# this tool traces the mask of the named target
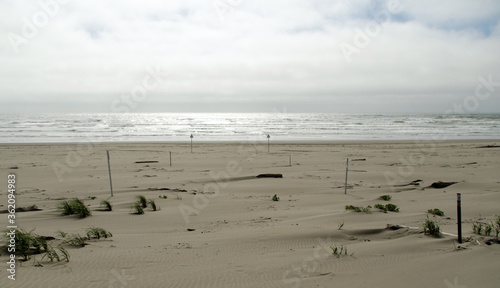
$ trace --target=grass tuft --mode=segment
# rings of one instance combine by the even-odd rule
[[[272,198],[273,201],[279,201],[280,199],[277,195],[276,193]]]
[[[392,196],[388,195],[383,195],[378,198],[378,199],[386,201],[390,201],[392,198]]]
[[[345,223],[344,222],[343,220],[342,222],[338,224],[338,230],[341,230],[343,227]]]
[[[28,232],[22,229],[16,229],[14,237],[16,246],[15,245],[16,250],[15,251],[17,256],[22,256],[24,261],[28,260],[34,255],[39,254],[43,254],[42,259],[46,257],[52,261],[56,260],[59,262],[64,260],[69,261],[69,256],[66,250],[59,246],[55,249],[47,242],[46,238],[37,234],[33,233],[33,231]],[[5,230],[3,234],[5,239],[7,243],[10,242],[10,230]],[[63,255],[59,255],[58,251]]]
[[[106,239],[113,236],[111,233],[102,228],[91,226],[93,227],[86,228],[87,236],[89,239],[96,238],[94,239],[106,238]]]
[[[141,203],[139,202],[135,202],[132,207],[134,211],[133,214],[140,215],[144,214],[144,210]]]
[[[423,224],[424,234],[429,235],[436,237],[441,237],[441,233],[439,225],[434,221],[427,218]]]
[[[358,212],[364,212],[370,215],[372,206],[369,205],[365,207],[362,207],[350,205],[346,205],[345,208],[345,210],[353,211]]]
[[[336,245],[331,246],[330,247],[332,250],[332,255],[338,258],[349,255],[348,254],[347,247],[342,245],[338,246]],[[352,253],[351,256],[353,255]]]
[[[375,208],[379,209],[385,213],[389,212],[387,211],[395,212],[399,212],[399,207],[397,207],[397,205],[390,203],[385,205],[381,204],[375,204]]]
[[[102,200],[100,204],[100,207],[103,208],[104,211],[112,211],[112,206],[110,202],[106,200]]]
[[[153,211],[157,211],[158,209],[158,208],[154,200],[153,199],[149,199],[148,202],[149,205]]]
[[[91,213],[85,205],[82,200],[78,199],[79,198],[75,198],[68,201],[64,201],[59,204],[58,206],[58,210],[64,215],[76,215],[81,218],[85,218],[92,215],[91,214]]]
[[[147,202],[146,198],[142,195],[136,195],[136,200],[137,198],[138,204],[139,202],[142,208],[147,208]]]
[[[72,234],[66,234],[62,243],[70,246],[77,247],[83,247],[88,244],[84,241],[86,241],[86,238],[81,236],[80,234],[74,234],[70,233]]]
[[[426,212],[428,213],[436,216],[444,216],[444,212],[441,210],[437,208],[433,208],[435,209],[430,209]]]

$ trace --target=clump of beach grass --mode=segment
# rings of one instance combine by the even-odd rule
[[[276,193],[272,198],[272,201],[276,201],[276,202],[280,200],[280,199],[277,195]]]
[[[64,233],[64,237],[63,243],[62,241],[63,244],[75,247],[83,247],[88,244],[85,242],[87,239],[79,234],[69,233],[67,233],[61,232]],[[59,234],[62,236],[63,234]]]
[[[332,255],[338,258],[348,255],[347,246],[339,245],[331,245],[330,247],[332,250]],[[349,256],[351,256],[355,253],[353,253]]]
[[[14,236],[15,241],[16,245],[16,255],[22,256],[24,261],[30,260],[33,255],[43,254],[42,259],[47,258],[52,262],[55,260],[59,262],[64,260],[69,262],[69,255],[65,249],[60,246],[52,247],[47,241],[46,237],[41,236],[37,234],[33,233],[33,230],[28,232],[23,229],[15,229]],[[12,231],[8,230],[4,230],[2,234],[3,234],[6,241],[9,242],[11,238],[10,237]]]
[[[141,206],[143,208],[147,208],[147,199],[142,195],[136,195],[136,198],[138,202]]]
[[[444,212],[441,210],[437,208],[433,208],[435,209],[430,209],[426,212],[428,213],[436,216],[444,216]]]
[[[112,207],[111,203],[107,200],[102,200],[100,204],[100,207],[105,211],[112,211]]]
[[[379,209],[385,213],[389,212],[387,211],[395,212],[399,212],[399,207],[397,207],[397,205],[390,203],[385,205],[381,204],[376,204],[374,207],[378,209]]]
[[[423,224],[424,234],[429,235],[436,237],[441,237],[441,231],[439,226],[436,221],[430,220],[428,217]]]
[[[378,198],[378,199],[386,201],[390,201],[392,198],[392,196],[388,195],[383,195]]]
[[[350,205],[346,205],[345,208],[345,210],[359,212],[363,212],[369,214],[371,213],[371,208],[373,207],[369,205],[365,207],[356,206]]]
[[[109,232],[102,228],[93,226],[86,229],[88,239],[89,239],[96,238],[94,239],[106,238],[106,239],[113,236],[112,233]]]
[[[144,214],[144,209],[141,203],[139,202],[135,202],[132,207],[134,211],[133,214],[140,215]]]
[[[68,201],[64,201],[60,203],[59,204],[57,208],[63,215],[76,215],[80,218],[85,218],[92,215],[91,213],[85,205],[83,201],[78,198],[75,198]]]
[[[153,211],[155,211],[159,210],[154,200],[153,199],[149,199],[148,202],[147,202],[150,207]]]

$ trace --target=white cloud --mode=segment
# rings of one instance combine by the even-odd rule
[[[161,103],[186,102],[200,103],[210,102],[229,106],[236,110],[246,110],[247,101],[256,102],[251,107],[266,107],[267,103],[281,103],[285,106],[302,108],[306,102],[308,110],[324,111],[327,103],[335,103],[335,109],[363,109],[358,106],[369,102],[372,109],[387,110],[387,103],[394,103],[390,110],[425,109],[435,104],[442,109],[457,99],[472,94],[480,76],[493,74],[495,79],[500,79],[500,57],[497,51],[500,46],[499,9],[497,1],[441,1],[437,4],[430,1],[401,1],[401,13],[385,14],[389,2],[379,1],[283,1],[232,1],[223,14],[215,9],[212,1],[72,1],[60,5],[59,10],[37,34],[18,47],[20,52],[16,54],[8,40],[9,32],[23,37],[23,16],[31,21],[34,14],[42,10],[38,4],[24,4],[11,0],[0,3],[0,60],[2,64],[0,68],[0,103],[47,102],[60,103],[55,109],[66,111],[84,102],[92,102],[106,110],[116,98],[131,91],[147,74],[146,68],[158,65],[170,75],[144,100],[143,107],[161,107]],[[374,35],[368,37],[369,44],[358,49],[347,62],[340,48],[343,42],[353,46],[360,32],[366,34],[366,26],[382,15],[390,15],[391,19]],[[484,34],[485,24],[492,33]],[[173,106],[165,105],[166,111]]]

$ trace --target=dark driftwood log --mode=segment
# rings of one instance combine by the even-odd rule
[[[444,188],[445,188],[452,185],[458,183],[456,182],[446,182],[438,181],[433,183],[428,187],[433,188],[439,189]]]
[[[484,146],[480,146],[476,148],[500,148],[500,145],[488,145]]]
[[[134,163],[138,164],[153,163],[159,163],[159,161],[137,161]]]
[[[283,175],[281,174],[259,174],[259,175],[255,177],[259,178],[283,178]]]
[[[421,184],[418,182],[422,182],[422,180],[415,180],[407,184],[394,185],[394,187],[399,187],[414,186],[418,186]]]

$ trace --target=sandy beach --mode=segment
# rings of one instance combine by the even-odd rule
[[[487,245],[490,236],[472,234],[472,222],[491,223],[500,213],[500,142],[485,141],[445,141],[271,143],[269,154],[267,143],[195,143],[191,154],[189,143],[106,143],[1,145],[0,210],[7,210],[7,180],[10,173],[16,174],[16,207],[37,206],[41,211],[16,212],[16,224],[24,230],[56,238],[53,243],[61,243],[60,231],[85,235],[85,229],[92,226],[101,227],[112,233],[113,237],[105,239],[89,239],[85,247],[66,246],[71,260],[52,263],[38,255],[26,262],[16,261],[16,281],[7,278],[9,254],[3,248],[0,257],[0,287],[388,287],[498,287],[500,280],[498,271],[500,244]],[[59,203],[76,197],[84,201],[93,215],[83,219],[73,216],[64,216],[56,209]],[[153,200],[160,209],[155,211],[148,207],[143,215],[134,215],[132,207],[137,194]],[[462,194],[463,244],[457,243],[457,192]],[[427,218],[436,222],[444,234],[440,238],[424,235],[422,225]],[[373,206],[388,203],[396,204],[400,212],[384,212]],[[371,206],[370,213],[346,211],[346,204],[361,207]],[[109,151],[114,196],[111,197],[106,150]],[[101,211],[100,202],[107,199],[113,206],[113,211]],[[428,187],[438,181],[457,183],[445,188]],[[432,216],[426,212],[436,207],[444,212],[444,216]],[[8,213],[1,213],[0,229],[6,229]],[[265,173],[282,174],[283,178],[256,178]],[[348,187],[345,191],[346,163],[349,157]],[[340,255],[332,254],[335,247],[348,250]],[[383,195],[391,195],[391,201],[377,199]],[[280,201],[272,201],[275,194]],[[44,267],[36,267],[37,260]]]

